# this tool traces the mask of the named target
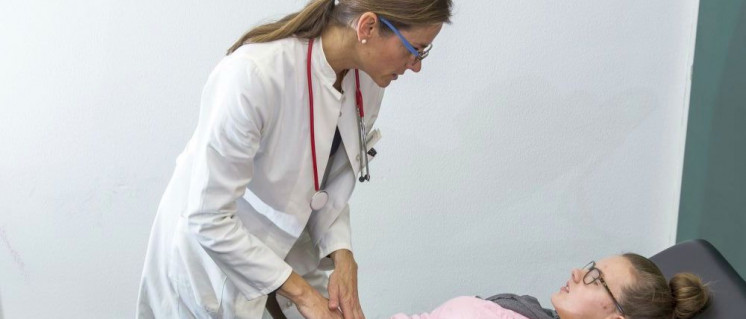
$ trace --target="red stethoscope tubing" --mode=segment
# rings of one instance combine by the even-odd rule
[[[314,120],[314,104],[312,80],[312,61],[311,63],[314,39],[309,39],[307,55],[307,78],[309,99],[310,121],[310,134],[312,158],[314,182],[314,187],[317,192],[320,190],[318,175],[316,154]],[[360,117],[364,117],[364,111],[362,94],[360,90],[359,71],[355,68],[356,92],[356,102]]]
[[[310,118],[310,136],[311,142],[312,162],[313,166],[314,186],[316,191],[319,191],[319,185],[317,169],[317,165],[315,145],[314,113],[314,103],[312,82],[311,67],[312,51],[314,39],[309,39],[307,57],[307,76],[309,100]]]

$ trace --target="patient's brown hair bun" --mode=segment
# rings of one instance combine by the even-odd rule
[[[707,285],[703,284],[699,277],[691,273],[678,273],[672,277],[669,283],[670,288],[675,301],[674,314],[674,318],[687,319],[702,311],[709,301],[709,290]]]
[[[698,276],[691,273],[678,273],[668,282],[656,264],[647,258],[633,253],[628,253],[623,255],[632,265],[634,269],[633,273],[634,283],[622,288],[622,294],[618,299],[624,310],[626,319],[688,319],[704,309],[709,299],[709,291]]]

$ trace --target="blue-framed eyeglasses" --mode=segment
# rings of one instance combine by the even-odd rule
[[[415,56],[418,61],[421,61],[429,55],[429,53],[433,46],[434,45],[430,44],[425,48],[421,50],[415,49],[407,39],[402,35],[398,29],[393,26],[388,20],[380,16],[379,17],[380,21],[382,22],[398,36],[403,44],[411,54]]]

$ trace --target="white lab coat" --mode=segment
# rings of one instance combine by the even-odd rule
[[[261,318],[267,294],[279,288],[293,270],[303,275],[330,261],[325,256],[338,249],[351,249],[348,201],[356,183],[359,170],[359,143],[356,116],[354,72],[348,72],[342,83],[344,95],[332,87],[337,76],[326,60],[320,37],[315,41],[312,59],[315,139],[319,180],[324,175],[335,130],[338,125],[343,142],[334,159],[326,189],[330,196],[327,205],[319,211],[312,211],[309,204],[314,191],[309,125],[309,106],[306,66],[308,40],[289,38],[267,43],[244,45],[218,63],[203,89],[198,125],[186,148],[177,159],[175,170],[160,203],[151,234],[139,292],[137,316],[143,318]],[[377,117],[384,90],[376,85],[365,73],[360,72],[360,83],[364,101],[366,125],[370,128]],[[294,244],[293,255],[287,255]]]

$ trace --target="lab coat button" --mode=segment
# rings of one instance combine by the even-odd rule
[[[356,159],[359,163],[360,159],[360,155],[359,154],[356,156]]]
[[[340,110],[339,115],[340,118],[342,116],[342,112]]]

